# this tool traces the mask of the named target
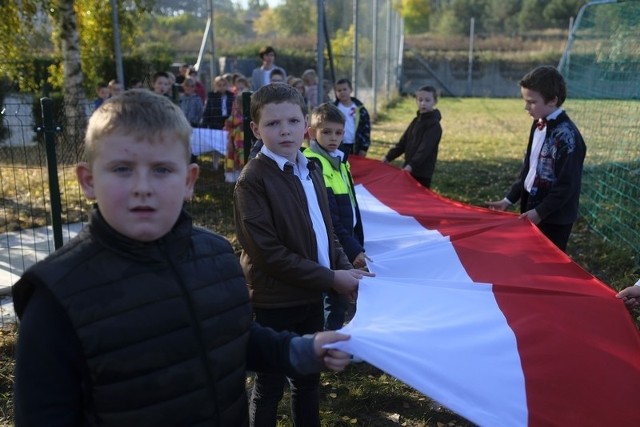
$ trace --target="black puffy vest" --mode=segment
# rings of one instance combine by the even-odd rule
[[[98,212],[94,210],[90,225],[64,247],[30,269],[14,287],[14,305],[19,316],[28,302],[31,286],[47,286],[65,309],[78,335],[90,374],[88,381],[89,399],[86,421],[88,425],[135,426],[243,426],[248,424],[245,379],[246,352],[252,318],[246,284],[236,256],[227,241],[205,230],[192,228],[190,218],[184,213],[171,233],[155,243],[143,243],[124,238],[106,224]]]

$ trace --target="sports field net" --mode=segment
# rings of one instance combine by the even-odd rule
[[[581,212],[591,227],[609,240],[630,246],[636,254],[636,260],[640,262],[640,46],[640,0],[616,1],[594,1],[585,6],[577,17],[560,65],[560,70],[567,80],[569,94],[566,109],[583,133],[587,147],[581,199]]]

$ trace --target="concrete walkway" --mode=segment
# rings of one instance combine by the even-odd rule
[[[53,232],[51,226],[0,234],[0,327],[15,322],[15,315],[10,295],[12,286],[30,266],[44,258],[54,251]],[[63,238],[64,242],[75,236],[83,227],[82,222],[63,225]]]

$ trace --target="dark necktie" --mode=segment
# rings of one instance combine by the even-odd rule
[[[541,118],[537,121],[536,126],[538,130],[542,130],[546,127],[546,123],[547,123],[546,119],[542,118]]]

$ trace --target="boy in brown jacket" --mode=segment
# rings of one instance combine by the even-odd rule
[[[364,276],[373,274],[353,269],[334,234],[325,185],[321,172],[308,162],[300,150],[307,126],[307,108],[303,97],[294,87],[282,84],[269,84],[256,91],[251,98],[251,127],[256,138],[264,143],[259,153],[243,168],[234,192],[236,231],[242,248],[241,261],[252,299],[256,321],[277,331],[288,330],[302,335],[322,331],[324,322],[323,293],[331,289],[355,298],[359,281]],[[257,372],[250,403],[251,426],[275,426],[278,402],[281,400],[286,379],[285,375]],[[319,426],[319,374],[289,377],[292,395],[292,417],[295,425]]]

